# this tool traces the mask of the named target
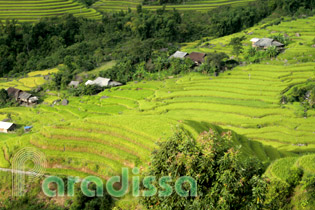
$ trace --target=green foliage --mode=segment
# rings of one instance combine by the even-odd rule
[[[69,94],[73,96],[91,95],[95,95],[103,91],[104,91],[105,88],[97,85],[86,85],[83,83],[78,86],[80,87],[75,88],[75,87],[68,89]]]
[[[271,46],[266,49],[261,50],[257,48],[250,46],[247,50],[245,57],[246,60],[253,63],[258,63],[262,60],[267,59],[274,58],[281,52],[275,46]]]
[[[83,194],[80,188],[81,187],[76,186],[75,192],[75,196],[73,200],[73,202],[70,207],[69,210],[93,210],[100,209],[98,210],[105,209],[103,210],[111,209],[113,202],[112,198],[106,193],[104,193],[104,195],[100,197],[88,197]],[[95,190],[96,187],[95,184],[91,184],[93,185],[89,185],[89,189],[91,189]],[[105,186],[103,192],[106,192]]]
[[[58,18],[41,19],[39,23],[31,24],[24,23],[18,25],[13,21],[9,21],[0,27],[0,76],[7,75],[14,75],[36,70],[54,67],[63,62],[69,70],[78,73],[85,71],[89,71],[102,64],[103,62],[114,58],[118,60],[131,60],[132,65],[149,60],[153,50],[168,47],[168,42],[179,42],[199,38],[206,33],[200,33],[201,30],[206,32],[205,28],[198,28],[192,22],[184,21],[187,17],[182,17],[177,11],[169,12],[164,11],[160,12],[142,11],[138,13],[126,13],[122,12],[114,15],[108,14],[104,14],[103,22],[83,19],[68,15]],[[186,27],[184,31],[180,28]]]
[[[208,209],[212,208],[219,209],[253,209],[262,207],[264,198],[265,183],[261,177],[263,172],[261,163],[257,160],[250,157],[245,159],[241,157],[239,150],[235,147],[231,141],[231,133],[229,132],[220,134],[213,130],[202,133],[196,140],[183,129],[178,129],[171,138],[166,141],[159,144],[160,148],[153,153],[152,160],[148,170],[144,175],[149,176],[156,176],[156,181],[163,176],[170,176],[174,179],[183,176],[190,176],[197,181],[198,189],[197,197],[187,196],[189,197],[181,197],[175,193],[171,196],[162,198],[157,195],[152,197],[143,197],[142,202],[147,208],[160,209]],[[156,186],[160,191],[162,188]]]
[[[252,26],[259,21],[264,18],[271,14],[271,13],[275,8],[271,7],[267,4],[265,0],[259,0],[250,4],[245,7],[233,7],[229,6],[217,8],[211,11],[211,24],[210,28],[211,28],[212,35],[218,36],[218,37],[235,33]]]
[[[233,54],[237,56],[235,57],[238,57],[240,53],[241,54],[243,51],[243,46],[242,41],[244,41],[246,39],[245,36],[241,36],[243,37],[236,37],[232,38],[229,44],[229,45],[233,47]]]
[[[303,189],[307,191],[307,195],[309,199],[310,200],[314,202],[315,196],[315,176],[313,175],[311,176],[307,176],[307,177],[303,179],[302,183]]]
[[[16,106],[17,104],[15,100],[15,99],[9,97],[9,96],[6,90],[4,89],[0,89],[0,108],[12,106]]]
[[[289,176],[286,181],[291,187],[292,188],[293,188],[299,184],[303,176],[303,170],[301,168],[297,168],[295,167],[291,169],[290,168],[289,175]]]
[[[290,43],[290,39],[289,37],[282,34],[277,34],[279,35],[274,35],[270,37],[270,38],[275,40],[285,45],[291,44]]]
[[[300,8],[304,8],[310,10],[314,9],[315,7],[315,2],[312,0],[289,0],[291,1],[285,0],[272,0],[269,2],[273,2],[275,6],[287,13],[292,15],[293,14],[299,10]]]
[[[63,208],[53,205],[48,205],[44,202],[40,201],[36,198],[32,196],[27,195],[25,196],[14,199],[9,199],[4,202],[5,203],[1,205],[3,210],[21,210],[19,209],[28,210],[36,210],[40,209],[55,210],[63,210]]]
[[[278,51],[276,46],[271,46],[266,49],[266,54],[268,58],[273,58],[277,56],[279,52],[280,51]]]
[[[2,106],[6,105],[9,99],[9,97],[7,91],[5,89],[1,89],[0,92],[0,106]]]
[[[309,81],[296,85],[293,86],[283,94],[282,100],[293,103],[294,102],[299,102],[307,106],[305,107],[308,108],[315,108],[315,83],[313,80],[309,80]]]
[[[200,72],[209,73],[219,72],[220,70],[224,70],[224,67],[228,66],[226,60],[229,58],[227,54],[223,53],[208,53],[204,63],[199,67],[199,70]]]
[[[90,6],[99,0],[77,0],[87,6]]]
[[[290,187],[290,185],[285,182],[278,179],[272,179],[268,184],[267,186],[265,202],[266,209],[275,210],[282,209],[286,209],[287,206],[288,208],[288,199],[290,196],[292,192],[292,190]]]
[[[153,1],[147,0],[143,0],[143,4],[146,5],[153,5],[157,4],[157,5],[172,4],[179,4],[184,2],[184,0],[159,0],[155,2]]]

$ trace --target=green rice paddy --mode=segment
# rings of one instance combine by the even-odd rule
[[[54,69],[49,69],[41,71],[34,71],[29,73],[24,77],[19,79],[15,79],[5,78],[0,79],[0,88],[6,89],[10,87],[12,87],[26,91],[28,91],[38,86],[40,86],[46,83],[46,81],[44,78],[44,76],[58,72],[60,70],[57,68],[52,68]]]
[[[92,8],[87,8],[83,5],[77,1],[71,0],[39,0],[35,1],[31,0],[0,0],[0,21],[4,21],[7,19],[14,19],[18,20],[22,22],[31,22],[38,21],[40,18],[56,16],[67,14],[72,14],[75,16],[82,16],[87,18],[101,20],[101,14]]]
[[[237,6],[241,6],[246,4],[252,0],[200,0],[198,1],[187,1],[182,4],[172,5],[166,5],[166,10],[173,10],[174,8],[180,11],[189,11],[191,10],[205,12],[220,6],[227,5]],[[137,5],[142,4],[142,0],[122,0],[124,1],[118,0],[101,0],[93,4],[92,8],[95,8],[96,10],[103,11],[116,11],[127,10],[130,8],[131,10],[135,10],[137,6]],[[153,10],[160,9],[164,6],[156,5],[144,5],[143,8],[149,10]]]

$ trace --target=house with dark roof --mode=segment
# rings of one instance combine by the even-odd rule
[[[14,88],[15,87],[11,87],[7,89],[8,96],[12,98],[15,98],[15,100],[18,100],[18,98],[21,92],[23,92],[22,90]]]
[[[267,38],[263,38],[253,43],[253,47],[263,48],[265,49],[269,47],[274,46],[278,48],[281,48],[285,46],[285,45],[273,39]]]
[[[196,65],[198,65],[202,64],[205,60],[206,54],[204,53],[197,52],[193,52],[188,55],[186,57],[191,59]]]
[[[25,103],[29,105],[32,104],[36,104],[38,102],[38,98],[29,93],[22,91],[22,90],[11,87],[7,89],[7,94],[8,92],[9,97],[13,98],[17,101],[21,103]]]

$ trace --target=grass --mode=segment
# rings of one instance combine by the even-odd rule
[[[0,21],[4,21],[7,19],[15,19],[21,22],[32,22],[37,21],[41,18],[62,15],[67,14],[72,14],[75,16],[81,16],[92,19],[101,20],[101,14],[92,8],[87,8],[83,5],[77,1],[73,0],[41,0],[33,1],[21,0],[23,1],[17,0],[0,0],[0,10],[1,12],[0,17]]]

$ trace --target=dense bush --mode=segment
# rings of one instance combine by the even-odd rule
[[[291,102],[300,102],[309,108],[315,108],[315,81],[313,80],[312,80],[296,85],[295,85],[288,90],[283,94],[282,101]]]
[[[281,180],[275,179],[273,179],[268,183],[267,187],[268,185],[266,192],[265,205],[266,209],[272,210],[287,209],[291,209],[289,208],[288,207],[290,202],[288,202],[289,198],[291,194],[291,189],[289,184]]]
[[[106,88],[102,87],[101,87],[97,85],[88,85],[86,86],[83,82],[79,87],[75,88],[72,88],[68,89],[69,94],[74,96],[89,95],[93,95],[97,94],[101,92]]]
[[[157,195],[150,197],[144,197],[142,200],[143,205],[151,209],[254,209],[261,208],[263,205],[266,183],[261,177],[263,172],[262,165],[258,160],[250,157],[244,158],[236,147],[233,146],[230,132],[220,134],[213,130],[202,133],[196,140],[185,131],[180,128],[171,138],[166,141],[159,144],[160,148],[153,153],[152,160],[148,170],[144,175],[157,177],[153,183],[157,187],[158,191],[165,191],[156,182],[163,176],[169,176],[173,179],[168,183],[173,186],[175,179],[184,176],[190,176],[196,180],[198,188],[197,193],[197,197],[190,195],[187,197],[182,197],[175,193],[168,197],[161,197]],[[189,190],[185,184],[185,190]]]
[[[286,181],[291,187],[292,188],[293,188],[299,184],[303,176],[303,170],[299,168],[295,168],[297,167],[290,169],[289,174],[289,176]]]
[[[270,37],[270,38],[275,40],[285,45],[288,45],[290,42],[290,38],[287,36],[280,34],[276,35],[274,35]]]
[[[274,46],[269,47],[266,49],[261,49],[250,46],[247,50],[245,57],[246,61],[253,63],[258,63],[263,60],[266,59],[275,58],[280,52],[281,51]]]
[[[234,66],[232,65],[231,67],[228,63],[229,60],[226,60],[230,57],[227,54],[223,53],[208,53],[204,63],[198,68],[198,71],[211,74],[215,72],[217,73],[222,70],[225,70],[225,68],[230,68]]]
[[[10,98],[6,90],[4,89],[0,89],[0,108],[3,108],[4,107],[17,105],[16,101],[15,100],[15,99]]]
[[[107,193],[104,193],[104,195],[100,197],[88,197],[83,194],[79,186],[78,188],[78,185],[75,191],[75,196],[73,200],[73,202],[70,207],[69,210],[104,210],[111,209],[112,206],[114,201],[113,200]],[[89,187],[91,189],[95,189],[96,188],[94,184],[90,184]],[[103,192],[106,192],[105,185],[104,188]]]

